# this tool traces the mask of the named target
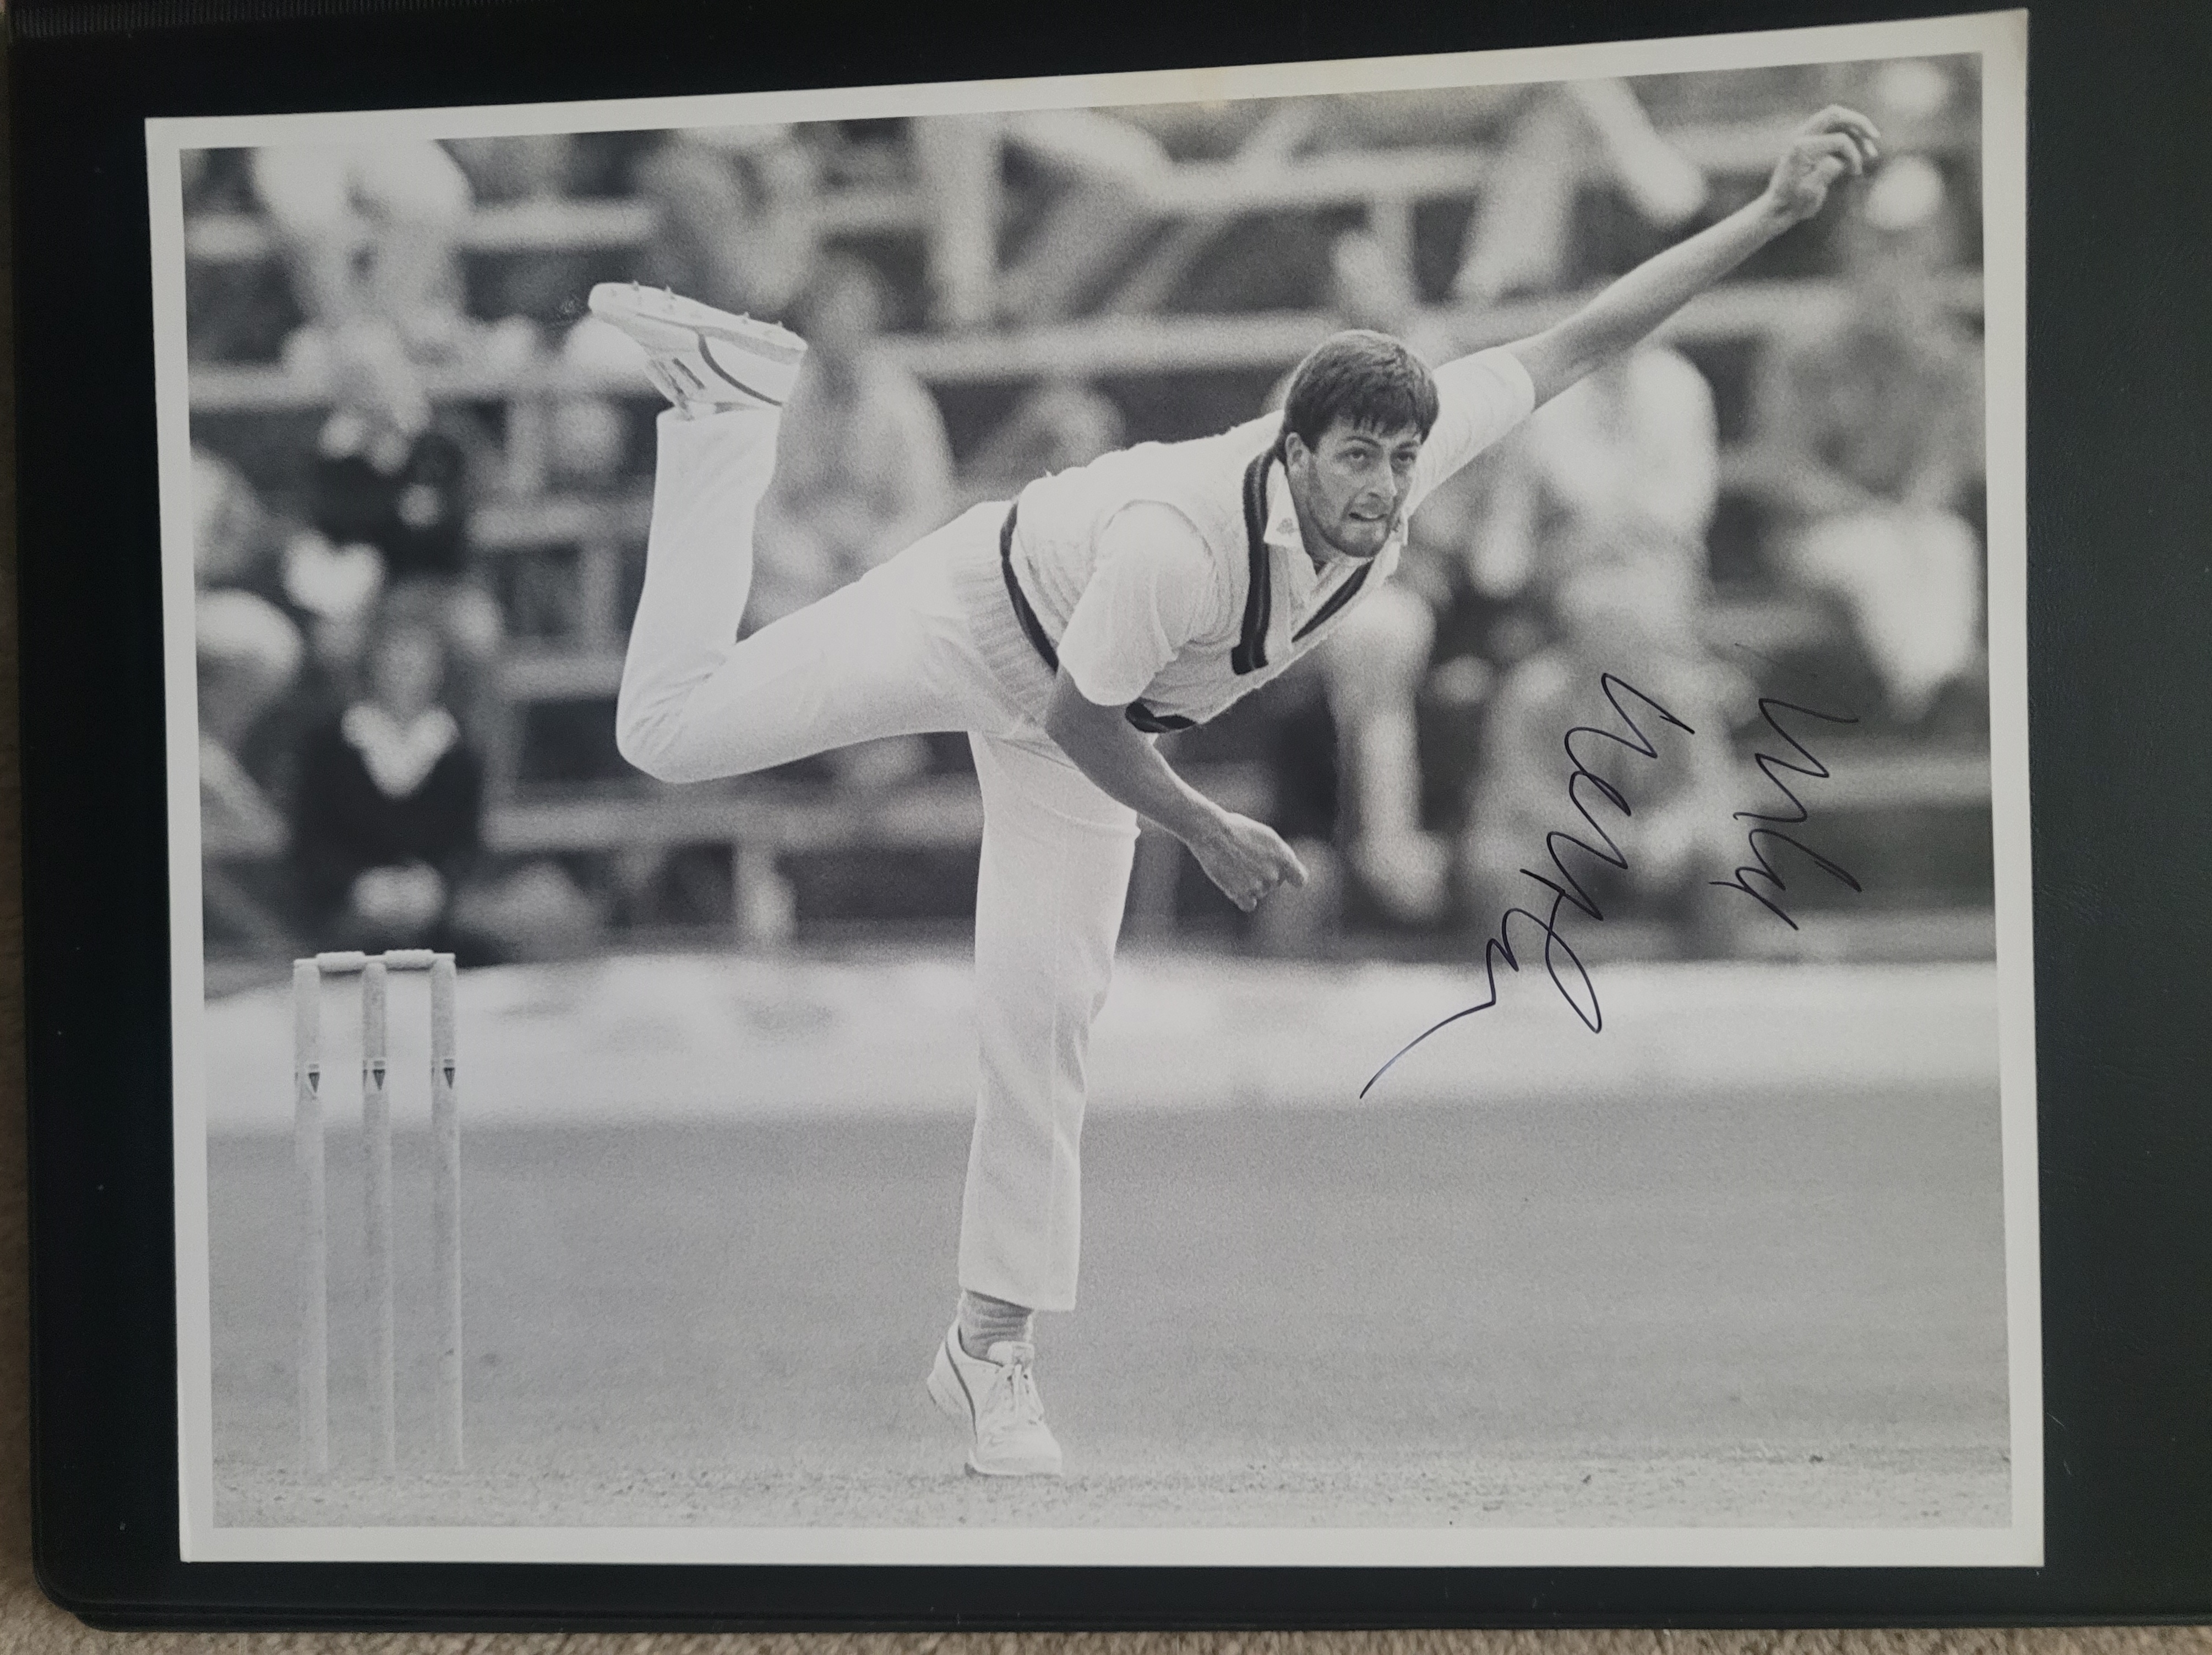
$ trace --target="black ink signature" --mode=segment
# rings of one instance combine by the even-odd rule
[[[1600,678],[1601,689],[1631,735],[1591,726],[1577,726],[1565,732],[1562,743],[1575,767],[1568,783],[1568,798],[1604,849],[1558,830],[1546,836],[1546,847],[1559,879],[1524,868],[1518,871],[1554,893],[1547,916],[1522,907],[1507,909],[1484,947],[1487,997],[1437,1022],[1404,1046],[1376,1071],[1358,1093],[1363,1099],[1394,1064],[1427,1038],[1461,1019],[1492,1008],[1498,1001],[1497,969],[1500,961],[1516,974],[1522,967],[1511,943],[1512,922],[1517,916],[1539,928],[1544,936],[1543,961],[1553,983],[1592,1033],[1602,1029],[1602,1014],[1588,969],[1557,928],[1562,906],[1570,904],[1595,922],[1603,922],[1604,913],[1563,861],[1562,846],[1571,846],[1614,869],[1626,869],[1628,861],[1614,840],[1598,823],[1577,788],[1587,781],[1624,817],[1633,813],[1621,791],[1588,768],[1573,746],[1578,734],[1607,740],[1647,758],[1656,758],[1658,751],[1620,701],[1623,693],[1642,702],[1668,724],[1693,736],[1696,730],[1644,692],[1608,672]],[[1573,969],[1573,985],[1562,976],[1561,958]]]
[[[1568,783],[1568,797],[1604,849],[1558,830],[1547,836],[1546,843],[1558,880],[1525,867],[1518,871],[1553,893],[1547,916],[1519,906],[1505,910],[1484,949],[1487,997],[1437,1022],[1392,1056],[1360,1090],[1363,1099],[1393,1065],[1421,1043],[1455,1021],[1495,1007],[1498,998],[1496,971],[1499,962],[1517,974],[1521,965],[1510,942],[1513,919],[1521,918],[1539,928],[1544,937],[1543,962],[1555,987],[1590,1032],[1602,1031],[1602,1014],[1588,969],[1558,928],[1561,906],[1570,904],[1594,922],[1603,922],[1605,914],[1562,859],[1562,845],[1571,846],[1616,869],[1626,869],[1627,859],[1575,789],[1587,781],[1625,818],[1633,812],[1619,788],[1589,770],[1573,746],[1577,734],[1601,738],[1650,759],[1657,751],[1621,703],[1620,691],[1640,700],[1667,723],[1692,736],[1696,730],[1644,692],[1610,672],[1601,677],[1601,687],[1630,736],[1588,725],[1567,730],[1562,742],[1575,767]],[[1831,779],[1831,771],[1775,717],[1778,708],[1832,723],[1856,723],[1856,715],[1826,713],[1772,697],[1761,697],[1758,707],[1771,728],[1804,761],[1800,764],[1761,751],[1753,760],[1785,800],[1792,814],[1734,812],[1734,819],[1759,823],[1746,836],[1754,862],[1736,867],[1731,878],[1707,883],[1744,891],[1795,930],[1800,928],[1786,910],[1747,881],[1760,878],[1778,893],[1788,888],[1759,843],[1760,837],[1794,848],[1856,893],[1863,888],[1848,871],[1781,829],[1808,821],[1808,808],[1777,771],[1809,779]],[[1573,968],[1574,984],[1561,977],[1561,957]]]
[[[1777,893],[1787,891],[1786,884],[1759,843],[1761,837],[1796,849],[1819,867],[1858,893],[1863,890],[1860,883],[1844,868],[1774,824],[1797,826],[1809,820],[1809,810],[1777,770],[1808,779],[1830,780],[1831,771],[1775,717],[1778,708],[1832,723],[1856,723],[1856,716],[1826,713],[1772,697],[1761,697],[1758,705],[1767,723],[1804,761],[1802,765],[1762,751],[1754,756],[1756,764],[1787,802],[1791,814],[1774,814],[1747,811],[1734,812],[1734,819],[1763,824],[1747,833],[1747,846],[1755,862],[1737,867],[1729,879],[1708,881],[1716,886],[1742,891],[1795,930],[1801,928],[1789,913],[1768,895],[1747,882],[1753,877],[1765,880]]]

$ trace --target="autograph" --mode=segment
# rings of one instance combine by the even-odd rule
[[[1776,771],[1784,770],[1802,777],[1826,780],[1832,774],[1774,715],[1778,708],[1832,723],[1856,723],[1856,717],[1825,713],[1771,697],[1762,697],[1758,705],[1769,727],[1805,761],[1802,766],[1763,751],[1755,755],[1755,763],[1788,803],[1794,814],[1768,814],[1747,811],[1735,812],[1734,819],[1769,824],[1754,827],[1747,833],[1747,846],[1756,862],[1737,867],[1729,879],[1708,882],[1721,888],[1741,890],[1795,930],[1800,928],[1788,912],[1770,897],[1746,882],[1749,877],[1763,879],[1778,893],[1788,888],[1758,843],[1761,837],[1794,848],[1856,893],[1863,890],[1860,883],[1841,867],[1772,824],[1799,825],[1809,819],[1808,809]]]
[[[1562,908],[1570,904],[1594,922],[1603,922],[1604,914],[1586,887],[1568,867],[1562,852],[1569,846],[1613,868],[1626,869],[1628,860],[1577,790],[1586,782],[1625,818],[1633,813],[1622,791],[1589,769],[1575,746],[1578,736],[1611,742],[1649,760],[1658,758],[1657,749],[1622,701],[1632,697],[1666,724],[1693,736],[1695,729],[1642,690],[1610,672],[1601,675],[1600,687],[1627,733],[1589,725],[1573,726],[1561,739],[1574,768],[1567,786],[1568,799],[1602,848],[1560,830],[1547,834],[1545,844],[1557,879],[1526,867],[1518,871],[1553,894],[1547,914],[1517,906],[1506,910],[1484,946],[1486,997],[1437,1021],[1399,1050],[1370,1078],[1358,1094],[1363,1099],[1400,1059],[1440,1030],[1498,1003],[1498,964],[1517,974],[1522,966],[1511,939],[1516,918],[1537,928],[1543,936],[1543,963],[1553,985],[1593,1034],[1603,1029],[1602,1012],[1588,969],[1559,928]],[[1775,717],[1778,708],[1834,723],[1856,723],[1856,717],[1824,713],[1771,697],[1761,697],[1759,707],[1768,725],[1804,762],[1801,765],[1762,751],[1753,759],[1795,813],[1734,812],[1735,819],[1759,823],[1746,836],[1753,862],[1737,867],[1730,879],[1708,883],[1743,891],[1796,930],[1797,923],[1771,897],[1747,881],[1760,878],[1779,893],[1787,886],[1759,843],[1761,837],[1792,846],[1856,892],[1863,887],[1848,872],[1780,829],[1806,823],[1810,812],[1777,770],[1803,777],[1828,780],[1832,773]]]
[[[1602,1030],[1602,1013],[1588,970],[1557,927],[1562,907],[1569,903],[1594,920],[1602,922],[1603,912],[1562,860],[1562,846],[1572,846],[1614,868],[1626,868],[1628,861],[1612,837],[1600,825],[1577,789],[1588,782],[1624,817],[1632,812],[1620,790],[1588,769],[1575,748],[1577,735],[1608,740],[1647,759],[1657,758],[1657,749],[1621,702],[1624,694],[1641,702],[1667,724],[1694,736],[1695,729],[1642,691],[1609,672],[1601,675],[1601,688],[1629,734],[1587,725],[1572,727],[1561,739],[1574,767],[1568,783],[1568,797],[1604,849],[1557,830],[1547,835],[1546,846],[1562,883],[1526,868],[1519,871],[1554,893],[1547,916],[1518,906],[1505,910],[1483,949],[1487,997],[1437,1022],[1392,1056],[1360,1089],[1363,1099],[1395,1062],[1427,1038],[1455,1022],[1493,1007],[1498,999],[1497,971],[1499,962],[1517,974],[1522,966],[1511,942],[1513,922],[1521,918],[1542,931],[1544,966],[1555,986],[1591,1032]],[[1572,966],[1574,984],[1562,976],[1561,958]]]

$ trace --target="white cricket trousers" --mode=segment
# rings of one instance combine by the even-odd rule
[[[744,409],[695,420],[662,415],[645,584],[631,633],[617,709],[617,745],[627,761],[665,782],[689,782],[750,773],[842,745],[887,736],[957,730],[969,733],[986,813],[976,904],[975,986],[981,1078],[963,1205],[957,1281],[962,1287],[1037,1310],[1073,1308],[1079,1251],[1079,1156],[1089,1032],[1107,992],[1136,841],[1135,813],[1108,797],[1052,744],[1005,681],[1009,672],[1043,672],[1013,618],[998,567],[996,536],[1004,505],[976,507],[851,585],[737,642],[752,575],[754,517],[772,476],[780,414]]]

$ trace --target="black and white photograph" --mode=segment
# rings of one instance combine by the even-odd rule
[[[1539,50],[548,105],[149,121],[167,652],[182,1506],[186,1559],[1045,1564],[2036,1565],[2043,1546],[2025,597],[2025,13]]]

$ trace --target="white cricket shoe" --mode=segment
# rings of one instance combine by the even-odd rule
[[[646,350],[647,375],[678,410],[690,417],[728,408],[781,407],[788,399],[807,345],[799,337],[774,324],[719,310],[663,289],[647,288],[634,283],[605,283],[592,287],[587,301],[591,313],[620,329]]]
[[[948,1415],[969,1427],[973,1442],[966,1464],[972,1474],[1000,1476],[1059,1476],[1062,1469],[1062,1451],[1043,1419],[1043,1409],[1032,1372],[1033,1344],[1001,1341],[990,1346],[986,1360],[969,1356],[960,1343],[957,1323],[941,1342],[927,1383],[930,1396]]]

